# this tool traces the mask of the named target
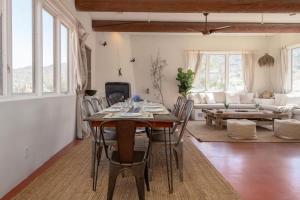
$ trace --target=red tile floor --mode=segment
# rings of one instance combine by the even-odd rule
[[[194,139],[192,139],[197,148],[201,151],[216,168],[231,184],[240,195],[243,200],[300,200],[300,143],[221,143],[205,142],[201,143]]]

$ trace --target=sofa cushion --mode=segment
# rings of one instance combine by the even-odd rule
[[[216,104],[216,101],[213,93],[205,93],[206,95],[206,103],[209,104]]]
[[[287,103],[287,95],[285,94],[280,94],[276,93],[274,94],[275,100],[275,105],[278,106],[285,106]]]
[[[229,104],[240,104],[240,95],[237,93],[226,93],[226,103]]]
[[[240,103],[243,104],[253,104],[254,102],[254,93],[242,93],[244,94],[240,94]]]
[[[255,109],[255,104],[229,104],[229,108],[232,109]]]
[[[194,109],[223,109],[225,108],[224,104],[194,104]]]
[[[275,99],[266,99],[256,98],[254,99],[255,103],[256,103],[260,105],[275,105]]]
[[[214,100],[215,98],[216,103],[225,103],[226,99],[226,95],[225,92],[214,92],[213,94],[214,96]]]

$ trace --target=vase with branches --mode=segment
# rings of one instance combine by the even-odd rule
[[[195,73],[190,69],[189,69],[186,71],[183,70],[183,68],[178,68],[178,72],[176,80],[179,82],[178,88],[179,86],[179,92],[182,96],[186,98],[193,86],[193,82],[195,77]]]
[[[162,104],[164,104],[164,98],[162,90],[164,76],[163,73],[163,69],[168,65],[166,60],[161,58],[159,51],[155,59],[152,59],[151,63],[151,70],[152,84],[155,91],[156,89],[156,94],[154,95],[158,98],[160,98]]]

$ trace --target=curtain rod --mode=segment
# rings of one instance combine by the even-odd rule
[[[192,49],[194,50],[184,50],[184,52],[205,52],[203,53],[210,52],[214,52],[219,53],[217,52],[222,53],[250,53],[253,51],[242,51],[234,50],[236,51],[224,50],[198,50]]]

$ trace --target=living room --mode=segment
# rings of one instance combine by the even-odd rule
[[[189,0],[183,4],[181,0],[139,0],[90,1],[82,0],[0,0],[1,15],[0,108],[0,200],[15,199],[145,199],[266,200],[299,199],[300,175],[298,171],[300,164],[300,26],[300,3],[296,1],[269,1],[205,0],[201,1]],[[123,149],[126,155],[144,152],[137,162],[134,157],[120,161]],[[131,135],[121,139],[121,131]],[[125,148],[117,145],[130,141]]]

